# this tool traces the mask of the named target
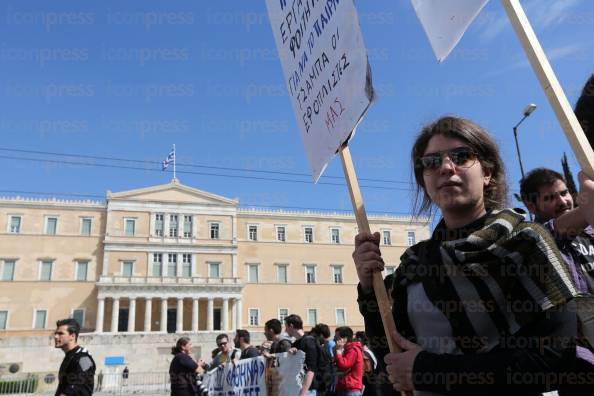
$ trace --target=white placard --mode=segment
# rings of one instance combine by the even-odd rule
[[[241,360],[218,367],[204,375],[203,380],[203,384],[207,387],[209,396],[249,395],[258,396],[266,396],[266,385],[265,381],[266,363],[266,358],[259,357]]]
[[[426,33],[438,62],[442,62],[450,53],[455,47],[467,29],[489,0],[411,0],[412,4],[419,19]]]
[[[290,98],[314,180],[318,180],[329,161],[349,138],[373,99],[373,91],[366,51],[360,29],[356,10],[352,0],[266,0],[270,20]]]
[[[202,382],[208,390],[208,396],[215,396],[245,395],[254,396],[298,396],[304,376],[304,366],[305,354],[301,350],[294,354],[284,353],[274,354],[272,358],[267,359],[261,356],[242,360],[219,367],[207,373],[203,377]]]

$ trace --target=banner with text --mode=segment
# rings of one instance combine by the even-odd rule
[[[334,156],[342,144],[348,140],[373,99],[371,73],[355,7],[352,0],[266,0],[270,21],[291,100],[314,180],[318,180],[330,159]]]
[[[237,395],[264,396],[290,396],[299,394],[304,375],[303,368],[305,355],[301,350],[294,354],[285,353],[274,354],[272,358],[259,357],[241,360],[234,363],[221,366],[205,374],[202,381],[208,390],[208,396],[233,396]]]

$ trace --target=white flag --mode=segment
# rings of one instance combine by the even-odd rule
[[[438,62],[442,62],[456,46],[467,29],[489,0],[411,0],[412,4],[421,23],[427,35]]]

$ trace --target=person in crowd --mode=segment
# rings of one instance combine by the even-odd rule
[[[316,339],[310,336],[306,336],[303,327],[303,322],[300,316],[292,314],[285,317],[285,329],[288,335],[296,339],[289,352],[294,352],[299,349],[305,353],[305,374],[299,396],[316,396],[318,384],[315,377],[318,370],[318,352],[319,348]]]
[[[414,395],[535,395],[558,387],[568,378],[562,374],[575,362],[576,315],[570,301],[577,293],[553,239],[542,225],[524,221],[524,215],[511,209],[505,209],[507,193],[504,167],[497,147],[489,133],[473,122],[459,117],[448,116],[439,119],[423,128],[414,143],[411,156],[417,188],[417,209],[420,214],[430,214],[436,206],[443,216],[430,238],[406,249],[394,276],[392,313],[399,333],[385,335],[372,284],[372,274],[385,268],[379,247],[380,235],[363,232],[356,236],[353,256],[359,277],[358,294],[359,308],[364,317],[366,334],[376,340],[391,336],[403,352],[390,354],[384,342],[374,349],[378,358],[385,360],[390,381],[397,391],[414,391]]]
[[[193,346],[190,338],[185,336],[179,338],[171,351],[174,356],[170,364],[169,372],[171,387],[171,396],[194,396],[197,392],[196,374],[199,368],[198,364],[191,355]]]
[[[220,348],[218,347],[214,348],[211,352],[211,361],[214,360],[214,359],[219,352],[220,352]]]
[[[250,335],[248,330],[242,329],[238,329],[235,336],[234,341],[235,347],[241,349],[240,360],[256,357],[260,355],[258,349],[250,344]]]
[[[312,336],[316,339],[321,347],[320,356],[321,358],[327,366],[326,368],[328,372],[326,374],[329,378],[324,380],[325,385],[324,396],[332,396],[336,395],[337,374],[336,365],[334,361],[336,345],[336,343],[327,324],[321,323],[317,323],[308,334]]]
[[[264,333],[266,340],[262,345],[263,354],[267,355],[271,354],[288,352],[291,347],[292,343],[291,339],[287,337],[282,334],[282,325],[279,319],[274,318],[269,320],[265,324],[264,329]]]
[[[83,396],[92,395],[94,388],[94,377],[96,366],[94,361],[87,349],[78,345],[78,336],[80,332],[80,325],[75,319],[70,319],[57,320],[54,335],[54,347],[62,350],[65,354],[64,358],[59,368],[58,381],[58,385],[55,395],[79,395]]]
[[[209,371],[219,366],[227,363],[232,361],[239,360],[242,351],[238,348],[233,348],[230,344],[228,335],[224,333],[220,333],[216,338],[216,344],[218,349],[218,353],[214,357],[211,363],[209,365],[201,359],[199,360],[199,364],[205,371]]]
[[[323,323],[317,323],[312,329],[310,333],[312,335],[318,337],[320,342],[323,346],[328,354],[333,360],[334,357],[334,352],[336,343],[332,336],[330,329],[328,325]]]
[[[384,394],[392,394],[392,388],[387,379],[387,375],[382,375],[385,370],[385,366],[383,362],[379,361],[373,352],[369,347],[369,340],[364,331],[359,331],[355,333],[355,339],[360,342],[363,348],[363,357],[364,361],[363,366],[363,385],[364,387],[363,396],[383,396],[385,391],[384,387],[387,387],[387,392]]]
[[[528,210],[535,215],[535,220],[543,224],[554,236],[573,281],[580,295],[576,300],[579,321],[577,347],[576,373],[593,373],[590,380],[576,383],[566,389],[561,390],[561,394],[580,394],[586,385],[594,386],[594,312],[586,307],[594,307],[594,259],[594,180],[588,178],[582,171],[579,175],[580,183],[580,197],[581,205],[575,208],[573,196],[569,193],[564,177],[556,171],[545,168],[538,168],[529,172],[521,181],[521,195]]]
[[[335,350],[335,360],[338,371],[343,373],[336,385],[336,391],[339,396],[361,396],[363,388],[363,371],[364,367],[363,348],[359,341],[353,339],[353,330],[349,327],[343,326],[337,328],[335,332],[336,349]]]
[[[122,371],[122,375],[123,383],[122,381],[123,386],[127,386],[128,382],[129,374],[129,370],[127,366],[125,366],[124,370]]]
[[[528,210],[535,215],[535,221],[544,224],[555,237],[557,243],[579,292],[584,293],[594,293],[594,228],[587,221],[587,216],[594,217],[593,187],[594,182],[581,173],[581,189],[585,194],[589,188],[591,199],[583,199],[583,204],[576,208],[572,196],[569,192],[564,178],[561,174],[553,170],[545,168],[538,168],[529,172],[521,181],[521,195]],[[594,224],[594,219],[589,220]]]

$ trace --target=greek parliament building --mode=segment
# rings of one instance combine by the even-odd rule
[[[292,313],[300,315],[308,328],[322,321],[332,327],[348,324],[358,330],[364,325],[356,303],[357,274],[351,256],[357,231],[354,216],[348,213],[329,213],[239,208],[239,202],[186,186],[174,179],[168,184],[116,193],[108,192],[104,202],[19,198],[0,198],[0,365],[15,362],[25,371],[47,370],[48,363],[56,369],[63,353],[52,350],[51,337],[57,319],[74,317],[82,326],[81,344],[88,345],[100,368],[107,356],[123,356],[126,363],[149,357],[147,350],[154,349],[156,355],[166,355],[180,333],[188,333],[207,360],[217,332],[246,328],[259,340],[265,322],[271,318],[282,319]],[[413,221],[410,217],[371,216],[372,230],[381,232],[387,272],[393,271],[405,247],[429,236],[426,220]]]

